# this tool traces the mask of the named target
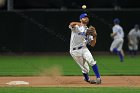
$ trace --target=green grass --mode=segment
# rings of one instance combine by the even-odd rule
[[[114,88],[116,87],[104,88],[100,87],[86,88],[87,87],[83,88],[33,88],[33,87],[31,88],[27,87],[29,88],[25,87],[16,87],[18,88],[14,87],[8,87],[10,88],[6,87],[8,88],[0,88],[0,93],[140,93],[140,88],[130,88],[132,87],[128,88],[125,87],[121,88],[118,87]]]
[[[46,74],[47,72],[53,70],[53,72],[60,69],[61,72],[62,70],[63,75],[81,75],[81,71],[79,67],[69,54],[68,56],[64,55],[66,56],[59,55],[61,56],[46,56],[48,55],[38,56],[2,56],[1,54],[0,59],[0,76],[27,76],[38,75],[47,69]],[[71,88],[56,87],[52,88],[46,87],[38,88],[40,87],[0,87],[0,93],[57,93],[55,92],[60,93],[140,93],[140,89],[138,86],[137,88],[133,87],[93,87],[87,88],[89,87],[80,88],[82,87],[76,88],[69,87]],[[140,56],[137,56],[133,58],[128,56],[125,57],[125,62],[121,63],[119,60],[118,56],[101,56],[97,55],[93,58],[97,60],[97,62],[101,75],[140,75],[140,60],[139,62]],[[94,75],[91,69],[90,74],[90,75]]]
[[[44,70],[48,70],[49,71],[52,69],[56,67],[62,71],[63,75],[82,75],[79,67],[76,63],[72,58],[70,55],[61,56],[63,55],[57,56],[49,56],[45,55],[41,56],[22,56],[2,56],[1,54],[0,59],[0,76],[27,76],[38,75],[44,71]],[[140,56],[137,56],[133,58],[128,56],[125,57],[125,62],[120,62],[118,56],[109,56],[105,55],[100,56],[95,55],[94,58],[96,60],[99,67],[99,72],[100,70],[101,75],[140,75]],[[90,71],[90,75],[94,75],[91,69]],[[46,72],[47,74],[47,71]]]

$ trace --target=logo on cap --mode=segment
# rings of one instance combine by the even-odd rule
[[[80,19],[81,19],[88,16],[86,13],[84,13],[80,15]]]

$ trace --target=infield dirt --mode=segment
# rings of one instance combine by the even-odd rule
[[[140,87],[140,76],[102,76],[102,84],[98,85],[92,84],[90,84],[84,81],[82,76],[34,76],[32,77],[0,77],[0,87],[13,86],[19,86],[36,87]],[[27,85],[21,85],[23,84],[17,85],[7,85],[6,83],[12,81],[25,81],[30,83]],[[91,79],[95,79],[94,75],[93,77],[92,75]]]

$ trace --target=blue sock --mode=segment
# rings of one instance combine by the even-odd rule
[[[114,48],[113,51],[115,53],[119,55],[121,61],[123,61],[123,56],[121,52],[116,49],[118,48]]]
[[[123,60],[123,56],[121,52],[119,51],[118,50],[118,54],[122,63]]]
[[[114,48],[113,51],[114,53],[118,54],[118,52],[117,48]]]
[[[100,75],[98,70],[98,66],[96,64],[92,66],[92,68],[96,76],[96,78],[100,78]]]
[[[89,77],[87,73],[83,73],[83,77],[84,76],[86,81],[90,80],[89,79]]]

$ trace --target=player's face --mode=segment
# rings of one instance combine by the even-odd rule
[[[137,31],[139,30],[139,26],[136,25],[135,28],[136,32]]]
[[[80,21],[85,24],[88,24],[89,20],[89,18],[87,17],[85,17],[80,20]]]

